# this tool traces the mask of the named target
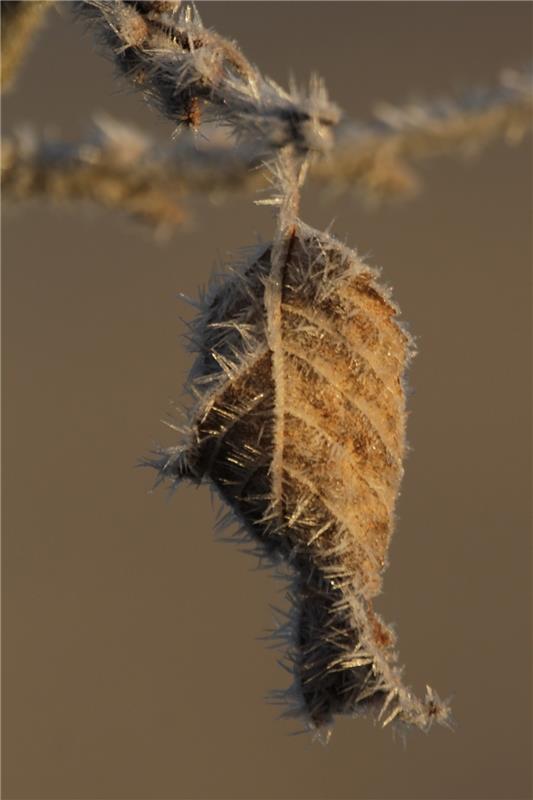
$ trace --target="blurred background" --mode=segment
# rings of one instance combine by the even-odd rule
[[[149,232],[113,212],[76,205],[54,208],[42,203],[4,209],[2,230],[4,408],[3,643],[3,796],[10,799],[177,799],[526,798],[531,796],[531,592],[530,487],[532,186],[530,138],[514,149],[497,142],[473,161],[442,157],[423,165],[424,189],[415,199],[370,210],[351,195],[329,200],[315,186],[306,189],[301,216],[317,228],[327,226],[382,270],[418,343],[419,353],[410,370],[409,456],[380,610],[396,627],[407,682],[420,694],[427,682],[452,700],[457,729],[409,734],[406,745],[365,718],[339,718],[328,748],[315,743],[265,701],[266,692],[291,682],[267,644],[259,639],[273,623],[271,605],[284,606],[284,588],[234,546],[214,540],[216,507],[207,488],[151,491],[154,475],[134,465],[158,441],[173,441],[160,422],[182,399],[182,384],[192,359],[180,337],[193,311],[178,299],[178,291],[195,297],[219,260],[272,231],[271,211],[253,206],[252,197],[234,195],[218,206],[198,200],[190,228],[159,244]],[[532,5],[519,2],[442,3],[438,2],[201,2],[204,23],[237,40],[250,59],[285,86],[291,71],[303,83],[314,69],[324,78],[332,96],[352,118],[366,120],[377,101],[404,102],[495,82],[503,67],[521,67],[531,59]],[[75,137],[84,134],[95,111],[105,111],[169,141],[173,128],[114,80],[113,71],[64,1],[49,17],[20,73],[16,89],[3,102],[3,134],[23,124]]]

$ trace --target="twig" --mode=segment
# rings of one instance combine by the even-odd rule
[[[340,126],[336,139],[334,153],[326,160],[316,161],[314,175],[323,182],[357,186],[369,195],[379,196],[405,193],[417,188],[418,179],[411,165],[432,157],[455,154],[470,156],[477,154],[491,141],[502,138],[509,144],[518,143],[533,124],[533,75],[531,70],[521,72],[508,69],[501,73],[499,84],[494,87],[471,90],[456,99],[445,98],[435,102],[415,102],[401,108],[382,103],[375,111],[376,120],[365,126],[348,122]]]
[[[202,121],[215,121],[228,126],[237,135],[250,137],[266,151],[290,143],[304,152],[328,149],[332,128],[340,121],[340,110],[329,100],[322,82],[316,77],[311,80],[308,94],[293,87],[287,92],[262,74],[245,57],[234,43],[204,27],[194,3],[183,0],[171,0],[167,2],[127,2],[123,0],[87,0],[76,4],[79,11],[94,27],[120,70],[143,94],[146,100],[178,125],[197,128]]]
[[[91,136],[81,142],[73,144],[55,141],[45,138],[40,140],[27,130],[20,131],[12,138],[2,143],[2,174],[1,183],[3,195],[15,201],[25,201],[39,197],[63,204],[75,201],[89,201],[114,210],[123,211],[163,232],[183,224],[187,216],[180,204],[178,186],[164,180],[164,162],[158,163],[154,157],[145,162],[141,156],[149,142],[130,128],[103,119]]]
[[[54,4],[51,0],[3,0],[0,5],[1,19],[1,48],[2,52],[0,85],[3,92],[12,87],[17,72],[25,56],[32,38],[38,28],[42,23],[47,12]]]

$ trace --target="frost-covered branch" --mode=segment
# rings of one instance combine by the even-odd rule
[[[416,163],[437,156],[457,154],[467,156],[477,154],[491,141],[502,139],[509,144],[518,143],[533,124],[533,74],[530,70],[522,72],[508,69],[502,72],[498,84],[494,87],[471,89],[458,98],[445,98],[431,102],[414,102],[402,107],[382,103],[375,109],[375,119],[366,125],[347,121],[340,126],[336,137],[334,151],[330,157],[316,163],[314,173],[320,180],[349,186],[356,185],[369,194],[384,195],[401,194],[417,187],[418,179],[412,168]]]
[[[51,0],[4,0],[0,3],[1,21],[1,74],[0,83],[2,92],[11,87],[19,67],[23,60],[35,32],[42,22],[46,13],[54,4]]]
[[[86,139],[77,143],[59,142],[46,137],[39,139],[29,129],[22,130],[2,143],[1,166],[1,183],[3,196],[19,202],[41,197],[60,204],[67,204],[76,201],[90,201],[106,208],[125,212],[138,220],[160,229],[171,229],[185,221],[186,214],[180,203],[179,182],[165,180],[165,160],[158,161],[147,140],[140,134],[127,127],[102,118],[100,122]],[[150,157],[144,158],[146,149],[150,149]]]
[[[170,144],[161,145],[133,128],[103,116],[83,140],[73,143],[23,131],[4,141],[2,156],[2,190],[6,198],[20,201],[39,196],[56,201],[91,200],[109,207],[121,209],[155,226],[169,228],[184,221],[183,204],[188,196],[202,194],[218,199],[230,193],[257,190],[265,181],[263,163],[267,156],[262,145],[244,139],[234,146],[221,131],[210,131],[208,139],[197,140],[192,134],[185,134]],[[444,155],[475,154],[492,141],[500,139],[512,144],[518,142],[531,127],[533,119],[533,91],[531,73],[506,70],[495,87],[465,93],[462,97],[430,103],[413,103],[404,107],[380,105],[373,121],[363,124],[346,120],[338,126],[332,148],[325,157],[313,159],[309,177],[330,190],[342,191],[356,189],[367,199],[406,196],[418,187],[418,178],[413,167],[425,159]]]
[[[329,148],[332,128],[340,121],[340,111],[328,98],[324,86],[318,78],[312,78],[308,93],[293,87],[289,93],[263,75],[246,58],[236,44],[204,26],[195,5],[187,0],[170,0],[166,2],[128,2],[124,0],[86,0],[76,4],[80,14],[92,24],[122,74],[142,92],[146,100],[177,125],[197,128],[202,121],[213,121],[228,126],[235,135],[252,138],[257,146],[267,151],[290,143],[305,152]]]

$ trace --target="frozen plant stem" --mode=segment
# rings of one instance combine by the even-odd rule
[[[136,220],[162,231],[172,230],[186,221],[187,215],[182,206],[179,180],[168,181],[164,163],[159,162],[154,148],[148,157],[148,141],[132,128],[124,126],[102,116],[84,141],[72,144],[45,139],[39,142],[28,128],[2,142],[1,165],[1,186],[4,197],[20,202],[45,197],[51,202],[68,205],[74,201],[91,202],[108,209],[124,212]]]
[[[340,111],[328,98],[324,87],[318,79],[312,80],[307,94],[294,89],[287,93],[271,80],[265,77],[248,61],[235,44],[204,26],[194,4],[188,0],[163,2],[127,2],[123,0],[86,0],[76,6],[96,29],[119,69],[142,93],[143,97],[178,126],[197,128],[203,121],[214,121],[227,126],[238,136],[251,136],[266,152],[290,143],[303,152],[328,149],[331,129],[340,120]]]

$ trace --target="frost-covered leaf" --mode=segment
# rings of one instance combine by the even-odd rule
[[[293,710],[318,729],[328,725],[335,714],[374,710],[385,725],[395,720],[427,729],[434,718],[446,721],[448,710],[430,689],[425,701],[419,701],[401,683],[392,634],[372,608],[372,599],[379,593],[394,521],[394,506],[402,476],[405,441],[405,397],[402,376],[413,349],[411,338],[397,320],[397,308],[371,268],[336,240],[293,219],[272,244],[253,254],[246,263],[211,288],[193,332],[199,353],[189,383],[196,400],[190,412],[190,432],[181,445],[164,453],[158,464],[163,477],[211,482],[264,553],[289,564],[295,577],[291,592],[295,610],[280,635],[287,638],[296,681],[288,699],[295,702]]]

